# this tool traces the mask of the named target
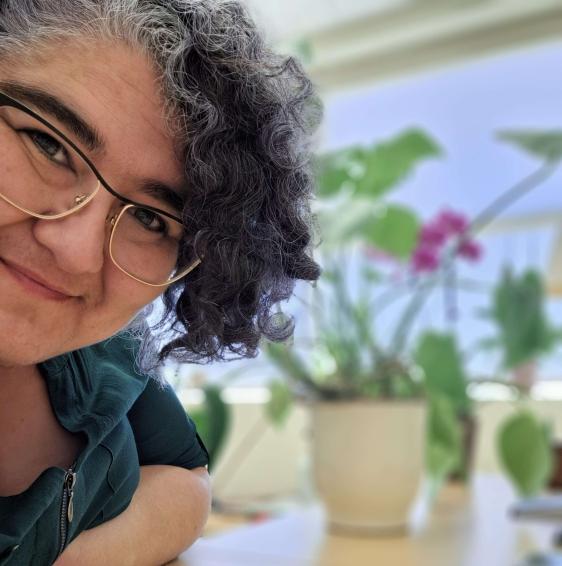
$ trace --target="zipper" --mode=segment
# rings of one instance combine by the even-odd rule
[[[74,506],[73,499],[77,473],[73,471],[76,465],[76,461],[65,473],[63,484],[63,488],[61,508],[59,527],[60,535],[60,544],[58,556],[63,552],[66,543],[68,528],[69,524],[72,522],[74,513]]]

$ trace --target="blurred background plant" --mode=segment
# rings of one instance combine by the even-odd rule
[[[505,472],[511,481],[519,495],[523,497],[531,497],[540,494],[549,482],[553,469],[554,463],[552,441],[552,427],[528,408],[522,407],[503,421],[498,429],[496,441],[499,458]]]
[[[230,431],[232,422],[231,408],[224,400],[222,395],[223,387],[219,384],[210,382],[205,372],[199,371],[191,375],[191,386],[197,388],[200,393],[200,402],[196,405],[189,408],[184,407],[196,426],[197,431],[209,453],[209,470],[213,471],[217,461],[222,453]],[[175,390],[182,379],[180,375],[181,364],[177,364],[166,376],[167,380]]]
[[[231,424],[231,413],[229,405],[222,398],[222,387],[212,384],[208,384],[202,387],[203,396],[203,401],[198,408],[190,410],[189,414],[196,426],[199,434],[205,445],[209,453],[209,470],[213,470],[215,463],[219,457],[226,441]]]
[[[499,281],[493,290],[491,307],[480,314],[491,321],[497,329],[497,336],[482,340],[479,347],[498,350],[501,354],[501,370],[511,373],[512,382],[522,393],[529,393],[535,379],[537,363],[541,357],[552,352],[562,335],[561,329],[555,329],[546,316],[546,299],[543,278],[538,271],[529,268],[520,274],[515,274],[511,266],[506,265]]]
[[[528,269],[520,274],[515,274],[511,266],[506,265],[499,280],[491,292],[491,307],[481,314],[493,322],[497,330],[497,336],[482,340],[479,345],[484,348],[499,350],[501,357],[501,367],[493,373],[499,375],[498,381],[507,384],[516,394],[515,411],[500,423],[496,437],[496,447],[501,465],[517,491],[523,497],[531,497],[539,494],[549,482],[555,466],[552,425],[538,416],[529,408],[530,394],[536,379],[537,366],[541,358],[550,353],[561,339],[561,332],[552,325],[546,314],[546,299],[543,277],[537,270]]]
[[[366,398],[388,400],[427,397],[429,408],[426,467],[437,486],[449,476],[467,480],[476,425],[473,417],[463,354],[459,351],[454,332],[437,332],[420,327],[412,339],[413,328],[430,294],[437,289],[456,294],[465,284],[457,279],[455,265],[459,259],[477,262],[483,253],[473,234],[490,224],[504,210],[551,175],[562,155],[562,135],[558,132],[503,131],[498,138],[543,159],[539,170],[500,195],[473,220],[448,208],[423,224],[408,207],[390,202],[387,197],[422,161],[442,155],[442,150],[428,134],[418,129],[409,129],[390,140],[367,147],[348,148],[319,158],[319,200],[317,210],[322,239],[319,257],[325,271],[308,304],[315,322],[313,336],[301,340],[298,347],[267,343],[264,350],[288,381],[285,386],[277,382],[271,389],[270,418],[279,422],[285,419],[293,397],[319,401],[340,401]],[[499,338],[485,341],[484,346],[503,346],[505,367],[520,369],[539,353],[551,350],[557,335],[544,318],[542,287],[535,273],[526,273],[519,282],[507,272],[493,292],[494,306],[488,314],[500,329]],[[378,329],[376,321],[390,305],[394,305],[394,325]],[[396,310],[396,301],[402,300],[401,309]],[[454,304],[448,316],[455,317]]]
[[[549,483],[553,472],[559,465],[554,458],[552,425],[529,409],[530,393],[535,382],[538,362],[553,350],[562,337],[562,332],[549,321],[546,312],[546,298],[544,276],[535,269],[527,269],[517,275],[509,264],[504,267],[500,278],[492,290],[490,308],[480,314],[493,322],[497,330],[497,336],[479,341],[479,347],[499,350],[501,354],[501,370],[510,374],[511,380],[501,376],[499,381],[509,384],[517,393],[514,413],[501,422],[496,433],[496,446],[501,465],[517,491],[523,498],[540,494]],[[539,185],[557,170],[562,159],[562,132],[557,130],[543,131],[530,131],[501,132],[498,137],[541,161],[539,168],[496,202],[504,208]],[[489,213],[495,213],[492,205]]]
[[[448,208],[423,224],[412,209],[388,201],[387,197],[422,161],[442,155],[439,145],[426,133],[412,128],[389,140],[367,148],[355,147],[319,158],[319,201],[317,210],[322,238],[320,258],[324,268],[323,276],[307,303],[314,321],[313,336],[299,340],[299,348],[270,343],[265,345],[265,351],[287,379],[288,388],[275,381],[271,389],[270,416],[280,422],[286,417],[293,395],[301,399],[336,402],[365,399],[393,400],[429,397],[430,410],[426,461],[430,474],[443,478],[454,469],[462,469],[465,476],[460,419],[470,416],[471,406],[466,390],[467,384],[454,336],[428,332],[419,337],[417,349],[412,342],[412,330],[430,294],[450,281],[454,263],[458,258],[476,262],[481,256],[481,247],[467,235],[468,218]],[[393,305],[396,315],[393,326],[377,324],[380,315]]]

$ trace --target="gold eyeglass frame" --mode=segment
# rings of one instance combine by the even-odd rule
[[[107,183],[87,156],[62,132],[41,116],[21,103],[0,91],[0,106],[9,106],[19,109],[37,120],[52,131],[71,147],[85,162],[97,178],[97,186],[90,196],[80,195],[75,196],[76,206],[65,212],[52,215],[47,215],[36,213],[18,205],[0,192],[0,198],[13,207],[30,216],[43,220],[57,220],[68,216],[82,209],[93,200],[102,185],[108,192],[121,201],[123,205],[120,209],[107,219],[111,226],[111,230],[108,245],[109,256],[115,266],[122,272],[134,280],[145,285],[157,288],[169,286],[187,275],[203,261],[199,257],[180,273],[163,283],[159,284],[153,284],[138,278],[127,271],[116,261],[113,254],[112,245],[116,227],[126,210],[134,207],[148,210],[169,218],[183,225],[181,219],[167,212],[152,206],[136,202],[122,196]]]

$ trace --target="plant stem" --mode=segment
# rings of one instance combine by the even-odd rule
[[[503,212],[518,200],[548,179],[559,167],[559,161],[548,161],[542,165],[535,171],[517,183],[498,197],[489,205],[485,208],[472,220],[467,231],[473,235],[479,232],[487,226]]]
[[[393,336],[390,342],[390,348],[391,356],[397,356],[403,351],[412,322],[419,312],[430,294],[434,282],[432,278],[423,282],[415,293],[399,321]]]

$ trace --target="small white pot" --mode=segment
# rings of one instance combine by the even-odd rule
[[[407,530],[410,509],[416,497],[424,469],[427,406],[424,400],[376,402],[365,401],[347,402],[321,402],[311,404],[312,450],[313,476],[316,490],[325,505],[332,530],[344,530],[359,533],[364,532],[371,533]]]

